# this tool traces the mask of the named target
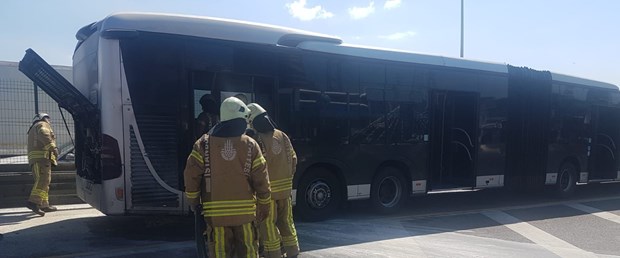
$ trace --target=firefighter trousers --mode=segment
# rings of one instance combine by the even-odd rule
[[[268,217],[260,224],[259,229],[261,242],[264,248],[264,254],[266,258],[278,258],[282,256],[281,243],[287,257],[293,257],[299,254],[300,251],[295,227],[293,219],[291,200],[289,196],[289,198],[277,200],[272,200],[270,204],[270,212]]]
[[[34,184],[29,197],[28,201],[37,204],[40,208],[49,207],[49,196],[48,196],[51,179],[51,162],[48,160],[43,160],[39,161],[35,161],[31,166],[32,172],[34,179]]]
[[[248,258],[258,258],[258,245],[255,224],[251,222],[238,226],[234,226],[214,227],[207,223],[207,237],[209,257],[212,258],[229,258],[233,257]]]

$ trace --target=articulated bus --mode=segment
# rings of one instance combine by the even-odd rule
[[[299,215],[307,219],[325,219],[347,200],[369,199],[375,209],[384,212],[395,211],[410,196],[456,189],[476,189],[502,187],[530,190],[551,190],[560,195],[569,195],[579,183],[619,181],[620,117],[620,92],[615,85],[544,71],[502,64],[349,45],[336,37],[282,27],[216,18],[146,13],[118,13],[84,27],[77,32],[78,41],[73,58],[73,86],[56,82],[38,83],[43,89],[62,88],[61,106],[70,106],[75,118],[77,189],[79,197],[104,213],[111,215],[164,213],[183,214],[189,212],[183,196],[183,171],[186,159],[195,140],[195,120],[201,110],[198,101],[206,93],[218,102],[229,96],[240,94],[266,108],[281,129],[289,134],[299,159],[292,197]]]

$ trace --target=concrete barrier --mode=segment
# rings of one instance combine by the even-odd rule
[[[30,166],[27,164],[4,164],[0,165],[0,173],[7,172],[30,172],[31,170]],[[53,167],[52,166],[52,171],[68,171],[75,170],[75,164],[71,162],[60,162],[57,166]]]
[[[24,170],[24,165],[11,165],[12,172],[4,164],[0,173],[0,208],[23,207],[27,199],[34,184],[34,180],[28,166],[25,166],[29,170]],[[75,172],[73,164],[57,166],[53,169],[49,195],[49,199],[51,205],[69,204],[84,203],[78,198],[76,193]],[[58,170],[62,168],[63,170]]]

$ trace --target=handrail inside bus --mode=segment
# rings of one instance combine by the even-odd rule
[[[457,144],[459,146],[463,147],[466,151],[468,155],[469,160],[472,161],[473,159],[470,151],[465,144],[464,144],[459,141],[452,141],[452,143]]]
[[[471,138],[469,134],[464,129],[460,128],[453,128],[451,129],[463,132],[466,136],[469,142],[469,144],[472,148],[474,146]]]
[[[612,137],[606,134],[600,133],[597,135],[602,136],[608,139],[610,142],[613,148],[613,149],[617,149],[614,141]]]

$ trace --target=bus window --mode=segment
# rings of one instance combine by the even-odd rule
[[[246,104],[252,103],[254,100],[253,94],[248,92],[235,92],[221,91],[220,93],[220,97],[221,101],[222,101],[229,97],[235,97],[239,99]]]
[[[279,127],[279,122],[277,118],[277,112],[275,104],[276,100],[275,98],[276,90],[276,83],[274,78],[266,77],[254,76],[253,81],[253,92],[254,102],[259,104],[265,109],[276,124],[276,127]]]
[[[351,142],[361,144],[376,144],[385,143],[386,135],[385,103],[383,97],[384,93],[384,89],[369,88],[365,88],[363,93],[360,96],[360,101],[362,109],[358,118],[351,122],[352,129]]]

